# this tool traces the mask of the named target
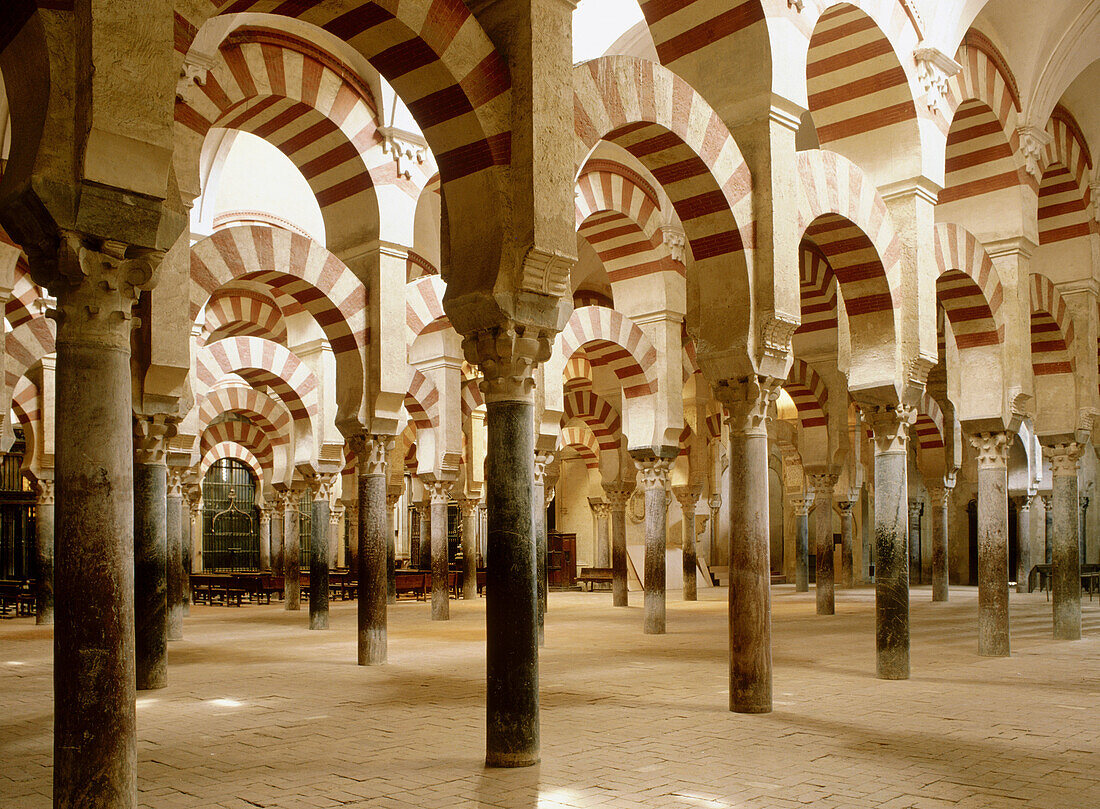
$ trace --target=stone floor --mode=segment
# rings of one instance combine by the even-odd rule
[[[513,809],[544,807],[863,807],[1096,809],[1100,802],[1100,602],[1083,601],[1085,640],[1074,643],[1052,641],[1050,607],[1042,594],[1012,596],[1013,656],[1003,660],[976,657],[976,590],[957,587],[948,605],[931,605],[927,587],[913,592],[913,679],[889,683],[873,678],[873,591],[840,592],[836,617],[815,617],[813,595],[774,587],[775,712],[747,717],[728,713],[725,590],[704,590],[701,603],[684,604],[670,591],[667,636],[643,636],[640,608],[614,609],[609,593],[552,593],[542,665],[542,764],[523,771],[484,770],[484,602],[453,602],[450,623],[431,623],[427,603],[404,602],[391,609],[389,666],[367,670],[354,665],[355,603],[335,604],[329,632],[308,632],[308,612],[286,613],[281,606],[195,607],[186,623],[186,640],[170,645],[170,687],[139,697],[139,787],[143,807],[501,807]],[[51,632],[25,619],[0,621],[0,807],[15,809],[49,806],[51,771]]]

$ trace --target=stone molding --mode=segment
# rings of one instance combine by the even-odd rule
[[[154,465],[166,464],[166,458],[169,442],[178,432],[178,419],[162,414],[150,415],[135,415],[133,419],[133,443],[134,459],[136,463]]]
[[[799,318],[779,312],[771,312],[761,318],[759,329],[759,342],[758,347],[762,356],[777,362],[785,363],[791,351],[791,343],[794,333],[800,324]]]
[[[362,476],[385,475],[387,470],[387,455],[394,445],[394,438],[387,436],[360,434],[348,438],[348,444],[357,457],[357,473]]]
[[[916,418],[916,409],[905,405],[870,407],[865,415],[872,428],[876,454],[906,453],[910,428]]]
[[[727,409],[726,421],[733,433],[749,436],[767,437],[767,409],[778,397],[781,387],[781,381],[773,379],[751,376],[740,380],[722,380],[715,386],[715,396]]]
[[[387,507],[391,510],[395,507],[401,498],[402,493],[394,494],[387,493],[386,498]]]
[[[461,517],[465,519],[473,515],[479,504],[479,500],[472,498],[467,498],[457,498],[456,501],[460,511]]]
[[[1052,477],[1076,477],[1079,469],[1079,460],[1083,451],[1083,446],[1076,442],[1065,442],[1043,447],[1043,454],[1050,461]]]
[[[1025,169],[1028,173],[1037,180],[1041,180],[1043,171],[1042,166],[1043,149],[1051,142],[1051,136],[1042,128],[1031,125],[1017,127],[1016,133],[1019,139],[1019,149],[1024,159]]]
[[[853,500],[844,499],[835,501],[835,505],[840,512],[842,516],[850,516],[855,503]]]
[[[479,331],[465,337],[462,344],[465,359],[480,369],[483,377],[479,383],[486,404],[507,401],[533,403],[534,373],[536,366],[550,358],[552,350],[551,333],[511,323],[505,326]]]
[[[533,245],[523,259],[521,289],[529,292],[561,298],[569,298],[569,285],[571,271],[576,262],[575,258],[556,251],[551,252]]]
[[[341,505],[336,505],[330,509],[329,520],[330,526],[338,526],[340,519],[344,514],[345,510],[345,506]]]
[[[1007,469],[1008,456],[1012,444],[1010,434],[1002,431],[976,433],[968,437],[971,445],[977,452],[976,456],[979,469]]]
[[[609,516],[611,512],[611,504],[608,502],[594,498],[589,498],[588,500],[590,508],[595,516],[599,519],[603,519]]]
[[[923,46],[914,49],[913,54],[917,67],[917,77],[923,90],[925,102],[929,110],[938,111],[947,97],[949,80],[961,70],[961,65],[947,54],[935,47]]]
[[[306,479],[306,485],[312,494],[312,500],[315,502],[324,502],[331,499],[332,489],[335,482],[335,474],[313,474]]]
[[[48,478],[38,478],[35,483],[36,503],[37,506],[52,506],[55,502],[55,484],[53,480]]]

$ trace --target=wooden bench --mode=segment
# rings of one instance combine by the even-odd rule
[[[591,592],[598,584],[602,589],[605,584],[609,589],[613,584],[613,568],[582,567],[579,574],[576,579],[577,583],[586,587]]]
[[[242,606],[244,598],[247,594],[246,590],[241,587],[237,577],[226,574],[192,574],[190,578],[193,603],[212,605],[219,602],[226,606]]]
[[[411,595],[418,600],[424,599],[430,590],[431,582],[431,574],[412,570],[396,570],[395,575],[395,586],[397,599],[404,595]]]
[[[15,617],[8,615],[9,611],[14,611],[14,616],[27,616],[35,614],[35,597],[29,582],[13,581],[1,581],[0,586],[0,617]]]

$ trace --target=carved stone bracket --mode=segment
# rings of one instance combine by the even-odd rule
[[[534,459],[534,472],[533,483],[537,486],[545,486],[547,482],[547,468],[553,464],[555,456],[551,453],[543,452],[535,452]]]
[[[843,516],[849,516],[855,503],[851,500],[836,500],[836,506]]]
[[[804,0],[787,0],[788,8],[793,8],[797,12],[801,13],[804,9]]]
[[[1023,157],[1026,171],[1037,180],[1042,180],[1042,155],[1045,147],[1051,140],[1050,136],[1043,128],[1031,125],[1019,126],[1016,131],[1019,139],[1019,147]]]
[[[532,246],[523,259],[521,287],[522,290],[560,298],[567,297],[570,291],[569,284],[571,271],[575,263],[575,258],[558,252],[551,252]]]
[[[977,461],[979,469],[986,469],[1007,468],[1008,456],[1012,443],[1010,434],[1000,431],[994,432],[983,432],[969,436],[970,443],[977,451]]]
[[[759,340],[758,347],[762,357],[785,363],[791,351],[791,343],[794,333],[800,324],[798,318],[787,314],[772,311],[761,318],[759,328]]]
[[[426,156],[427,144],[423,137],[411,132],[392,127],[379,127],[377,131],[383,137],[382,152],[391,155],[396,165],[397,174],[407,180],[411,179],[411,172],[408,166],[412,163],[423,165]]]
[[[177,434],[178,419],[161,414],[151,416],[135,415],[133,421],[133,445],[135,462],[142,464],[165,464],[169,440]]]
[[[478,332],[463,339],[463,349],[466,360],[480,368],[483,377],[479,385],[486,402],[511,401],[533,402],[534,370],[537,365],[549,359],[552,349],[550,333],[514,324],[504,327],[499,327]]]
[[[177,80],[175,96],[177,100],[186,100],[186,96],[190,88],[194,86],[205,86],[209,73],[216,63],[214,58],[193,50],[186,55]]]
[[[680,227],[668,226],[663,226],[661,230],[664,245],[668,250],[672,260],[686,266],[687,262],[687,241],[685,232]]]
[[[715,397],[727,407],[728,415],[727,422],[733,432],[746,435],[767,436],[767,407],[778,398],[780,390],[780,381],[769,378],[748,377],[740,380],[721,380],[715,388]]]
[[[1049,460],[1053,477],[1069,476],[1076,477],[1079,466],[1079,460],[1083,451],[1083,446],[1075,442],[1065,442],[1043,447],[1043,455]],[[1047,496],[1044,496],[1044,503],[1047,503]]]
[[[947,96],[949,79],[961,70],[961,66],[947,54],[935,47],[920,46],[913,50],[913,54],[917,67],[917,77],[924,93],[924,100],[930,110],[938,111]]]
[[[38,478],[35,483],[36,503],[39,506],[50,506],[54,505],[55,499],[55,485],[54,480],[47,478]]]

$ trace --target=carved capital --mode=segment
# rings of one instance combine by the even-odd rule
[[[471,517],[473,515],[479,504],[478,500],[471,498],[458,498],[456,502],[459,508],[461,516],[464,519]]]
[[[198,86],[205,86],[209,73],[216,63],[214,58],[196,51],[192,49],[186,56],[181,67],[176,87],[176,100],[186,100],[191,87]]]
[[[831,496],[833,492],[839,477],[837,474],[823,473],[807,475],[809,487],[816,495],[827,496]]]
[[[881,454],[906,452],[910,426],[916,421],[916,409],[905,405],[899,405],[895,407],[881,407],[868,408],[864,414],[873,431],[876,454]]]
[[[808,494],[809,495],[798,496],[794,497],[792,502],[794,507],[795,515],[799,517],[807,517],[814,503],[814,495]]]
[[[479,385],[486,402],[510,401],[533,402],[534,379],[533,375],[535,367],[550,358],[552,348],[550,333],[513,324],[508,326],[484,330],[465,337],[463,341],[463,349],[466,360],[479,367],[483,375]]]
[[[762,355],[776,360],[785,362],[791,350],[791,342],[795,331],[800,324],[798,318],[779,312],[770,312],[760,318],[758,347]]]
[[[662,226],[661,231],[664,244],[668,250],[672,260],[677,262],[682,265],[686,265],[687,261],[687,242],[686,235],[682,228],[671,226]]]
[[[836,505],[842,516],[850,516],[854,505],[856,504],[851,500],[836,500]]]
[[[332,489],[335,482],[335,475],[331,474],[314,474],[307,477],[305,483],[311,493],[313,502],[323,502],[331,499]]]
[[[728,413],[727,422],[734,433],[746,435],[767,436],[767,411],[770,404],[778,397],[780,390],[780,382],[770,378],[751,376],[738,380],[721,380],[715,388],[715,396],[726,408]]]
[[[599,519],[602,519],[609,516],[611,511],[611,503],[595,498],[590,497],[588,500],[590,508],[595,516]]]
[[[39,506],[50,506],[54,505],[55,499],[55,484],[53,479],[47,478],[40,478],[35,481],[36,504]]]
[[[672,490],[684,513],[693,512],[700,498],[702,490],[701,483],[696,485],[674,486]]]
[[[395,162],[397,174],[407,180],[411,178],[410,168],[412,164],[423,165],[428,145],[422,136],[395,127],[379,127],[377,131],[383,138],[382,150],[384,154],[389,154]]]
[[[929,500],[933,507],[942,507],[947,505],[948,500],[951,490],[947,486],[933,484],[927,487]]]
[[[396,506],[400,499],[402,495],[401,493],[387,493],[386,498],[386,502],[387,506],[391,511]]]
[[[185,467],[169,466],[167,472],[167,497],[183,498],[184,482],[188,471]]]
[[[393,437],[385,436],[360,434],[349,437],[348,442],[357,459],[357,471],[360,476],[385,475],[387,467],[387,454],[393,448],[394,442]]]
[[[1018,127],[1016,131],[1019,139],[1019,147],[1024,160],[1025,170],[1038,181],[1042,179],[1042,166],[1041,161],[1044,148],[1050,142],[1051,138],[1043,128],[1030,125]]]
[[[612,511],[623,512],[635,489],[635,485],[619,484],[605,484],[603,488],[610,507]]]
[[[428,493],[431,505],[448,504],[450,499],[449,494],[453,485],[452,481],[435,480],[424,484],[426,492]]]
[[[259,511],[259,524],[262,530],[269,530],[270,523],[272,514],[272,510],[268,508],[261,508]]]
[[[1012,442],[1012,436],[1006,432],[998,431],[996,432],[983,432],[968,436],[971,444],[977,452],[977,461],[979,469],[1000,469],[1007,468],[1008,455]]]
[[[722,503],[722,499],[720,494],[714,493],[708,500],[708,505],[712,513],[716,513],[720,510]]]
[[[1082,513],[1086,512],[1089,504],[1089,496],[1079,496],[1079,506]]]
[[[330,510],[329,521],[330,526],[337,526],[341,518],[345,512],[345,507],[342,505],[336,505]]]
[[[166,455],[169,441],[177,434],[178,419],[162,414],[150,415],[135,415],[133,419],[133,445],[135,462],[141,464],[166,464]]]
[[[923,513],[924,507],[924,501],[917,499],[908,500],[908,508],[909,518],[911,521],[919,519]]]
[[[1076,477],[1079,467],[1079,462],[1083,449],[1082,445],[1075,442],[1066,442],[1043,447],[1043,454],[1049,460],[1053,477]]]
[[[1030,495],[1019,495],[1013,497],[1012,500],[1016,506],[1018,514],[1021,513],[1025,513],[1029,512],[1032,499]]]
[[[1044,511],[1049,511],[1051,508],[1053,499],[1052,495],[1040,495],[1040,499],[1043,505]]]
[[[659,488],[664,489],[668,488],[670,470],[672,461],[668,459],[658,457],[641,460],[635,460],[635,466],[639,473],[643,490],[647,491]]]
[[[547,482],[547,467],[553,463],[555,457],[553,453],[535,451],[533,468],[534,472],[533,483],[537,486],[546,486]]]

